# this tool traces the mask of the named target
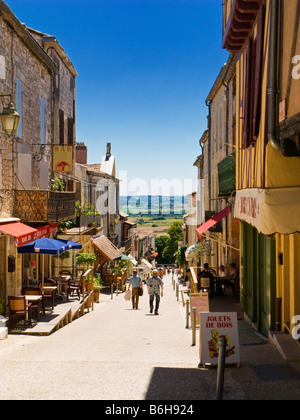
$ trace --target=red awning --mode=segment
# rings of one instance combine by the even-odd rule
[[[150,255],[150,257],[154,257],[154,258],[158,256],[158,255],[157,251],[156,253]]]
[[[198,228],[197,229],[197,234],[200,240],[202,239],[202,234],[211,228],[219,222],[230,213],[232,212],[232,207],[228,206],[227,207],[203,224]]]
[[[37,229],[31,227],[19,222],[14,222],[16,223],[12,223],[1,225],[0,226],[0,232],[13,236],[15,238],[15,242],[17,247],[24,245],[33,241],[36,239]]]
[[[37,233],[36,238],[38,239],[44,237],[46,237],[50,235],[58,232],[58,224],[54,224],[50,225],[47,225],[40,227],[37,228]]]

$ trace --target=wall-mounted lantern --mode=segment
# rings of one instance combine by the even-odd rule
[[[4,107],[2,113],[0,114],[2,122],[3,129],[6,133],[7,135],[11,136],[11,135],[16,133],[17,131],[18,126],[20,118],[20,117],[14,105],[11,100],[12,95],[10,94],[0,94],[0,97],[10,97],[10,101],[7,107]]]

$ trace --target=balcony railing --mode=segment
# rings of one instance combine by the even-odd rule
[[[131,249],[131,243],[132,241],[130,237],[129,239],[122,241],[121,240],[121,244],[120,247],[123,248],[124,246],[125,250],[125,253],[129,252]]]
[[[20,218],[22,222],[33,223],[50,223],[61,222],[75,218],[75,192],[59,192],[35,190],[17,190],[15,193],[15,205],[14,216]]]

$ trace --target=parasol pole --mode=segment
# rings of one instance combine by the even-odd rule
[[[44,254],[42,254],[42,290],[44,287]]]

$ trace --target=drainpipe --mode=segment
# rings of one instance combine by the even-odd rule
[[[278,139],[276,131],[277,127],[277,94],[278,90],[277,81],[278,50],[278,43],[277,39],[278,29],[278,12],[279,8],[278,4],[278,0],[270,0],[270,27],[269,50],[268,82],[267,94],[268,112],[268,141],[276,150],[281,150],[280,145],[280,140]]]
[[[229,86],[225,83],[223,79],[222,80],[222,85],[225,87],[226,93],[225,92],[226,98],[226,115],[225,134],[225,138],[226,152],[226,156],[227,156],[229,152],[228,139],[228,132],[229,114]]]
[[[208,119],[208,195],[209,207],[209,211],[211,211],[211,103],[210,101],[206,101],[205,103],[209,110]]]
[[[278,53],[278,26],[279,9],[278,0],[270,0],[270,27],[269,50],[268,84],[267,95],[268,117],[268,143],[272,145],[277,150],[281,151],[280,141],[277,135],[277,94],[278,90],[277,79]],[[282,317],[282,298],[276,298],[276,314],[275,327],[276,331],[281,331]]]

